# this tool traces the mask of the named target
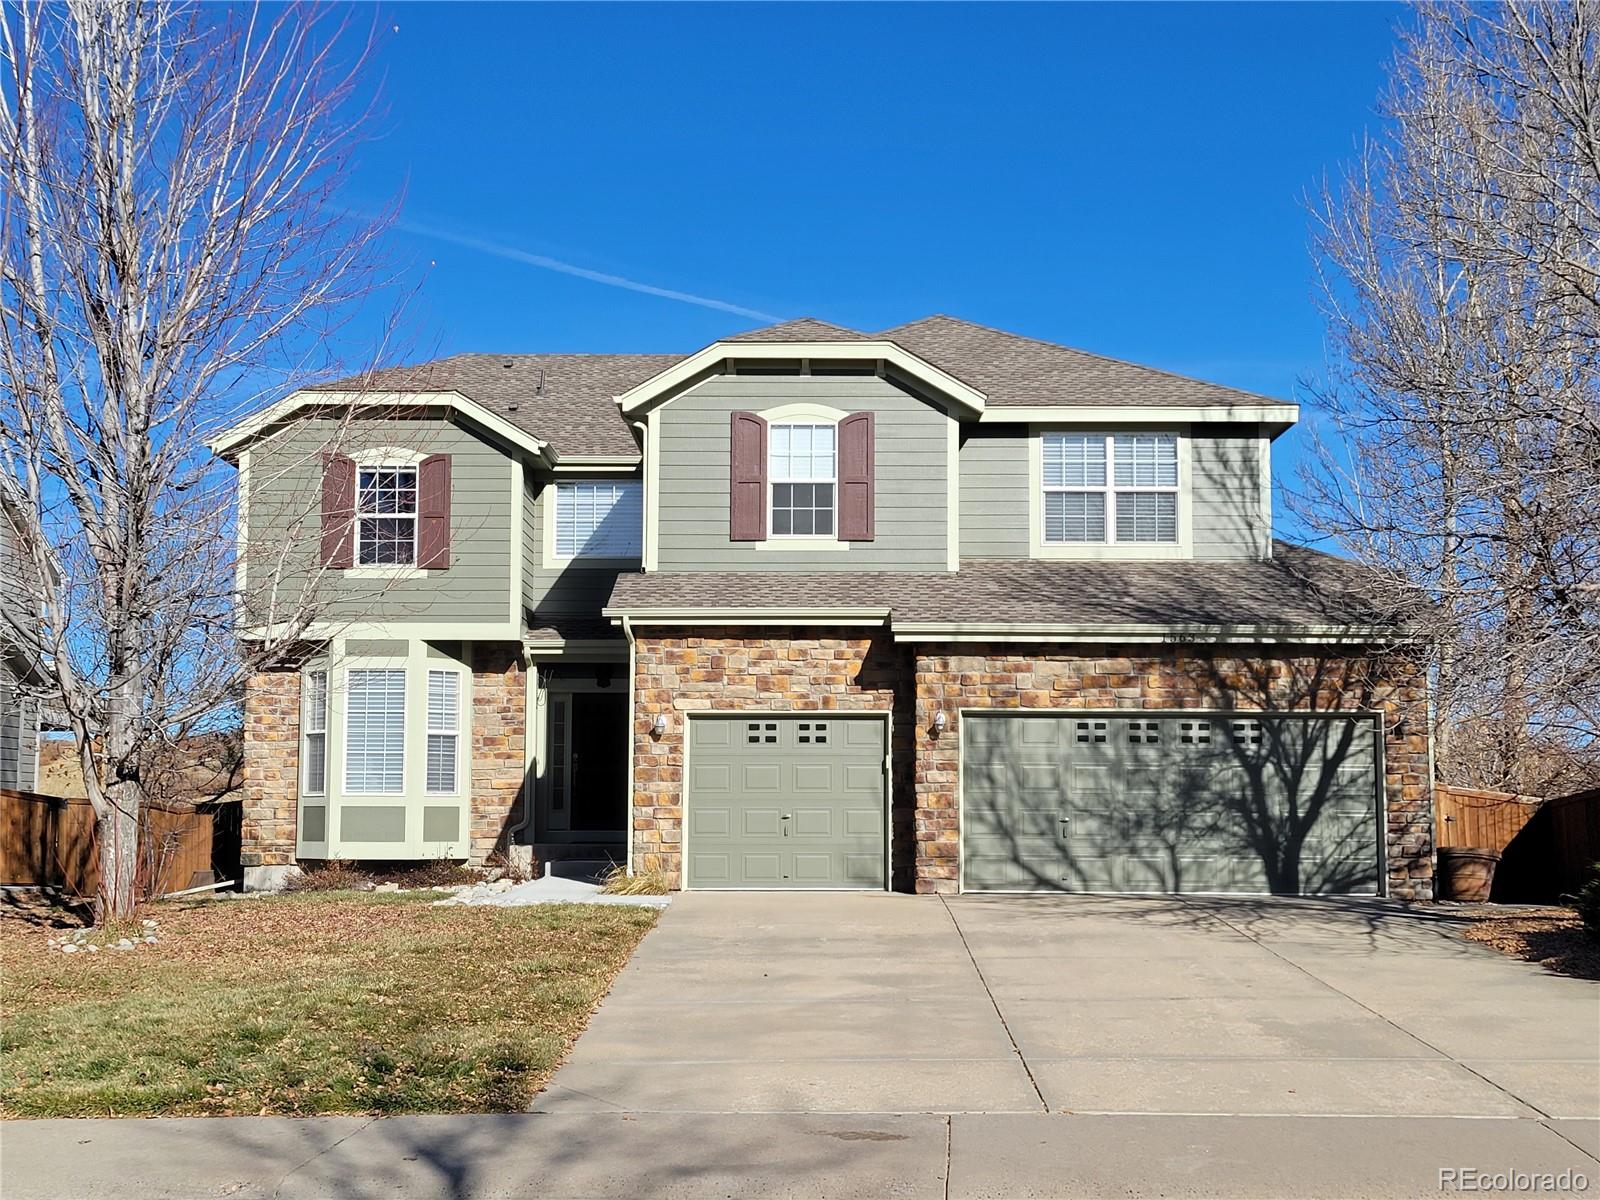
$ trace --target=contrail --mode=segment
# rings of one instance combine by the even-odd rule
[[[779,321],[778,316],[717,299],[655,286],[619,276],[596,271],[546,256],[525,251],[518,248],[457,232],[402,219],[395,222],[395,227],[406,232],[451,243],[497,257],[572,276],[605,285],[765,321]]]

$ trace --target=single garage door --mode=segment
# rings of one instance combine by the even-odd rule
[[[886,881],[885,721],[880,717],[744,715],[689,718],[687,813],[687,883],[690,888],[785,888],[882,889]]]
[[[1141,713],[1133,717],[1087,714],[1080,716],[967,715],[963,719],[963,882],[968,890],[1062,890],[1085,892],[1150,892],[1376,894],[1379,880],[1379,781],[1375,719],[1368,717],[1310,717]]]

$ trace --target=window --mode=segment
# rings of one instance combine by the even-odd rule
[[[347,794],[395,794],[404,790],[405,695],[405,671],[401,669],[352,669],[347,672],[345,769],[344,789]]]
[[[773,424],[770,429],[769,476],[771,483],[771,530],[774,537],[833,537],[835,532],[835,502],[837,478],[836,427],[831,424]]]
[[[1177,436],[1169,433],[1091,434],[1047,432],[1042,436],[1043,540],[1049,544],[1092,543],[1174,543],[1178,541],[1177,514],[1178,466]]]
[[[640,557],[642,541],[642,487],[638,480],[559,483],[555,486],[555,526],[553,547],[556,558],[590,557],[631,559]]]
[[[304,677],[302,704],[302,790],[305,795],[320,796],[326,793],[327,719],[327,672],[322,670],[308,672]]]
[[[357,520],[357,565],[414,565],[416,561],[417,507],[417,469],[413,467],[378,466],[361,468],[358,473]]]
[[[449,794],[457,792],[460,695],[460,677],[457,672],[430,670],[428,674],[426,788],[429,793]]]

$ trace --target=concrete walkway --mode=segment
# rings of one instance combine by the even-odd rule
[[[648,936],[532,1114],[464,1117],[25,1122],[0,1124],[0,1191],[6,1200],[171,1197],[861,1197],[1409,1197],[1446,1194],[1439,1171],[1525,1172],[1523,1194],[1600,1195],[1600,987],[1555,977],[1461,941],[1449,911],[1363,902],[1121,900],[747,893],[680,896]]]

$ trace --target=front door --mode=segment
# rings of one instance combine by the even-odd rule
[[[552,692],[550,724],[551,771],[547,810],[547,830],[591,841],[621,840],[626,828],[626,779],[627,695],[605,691]]]

